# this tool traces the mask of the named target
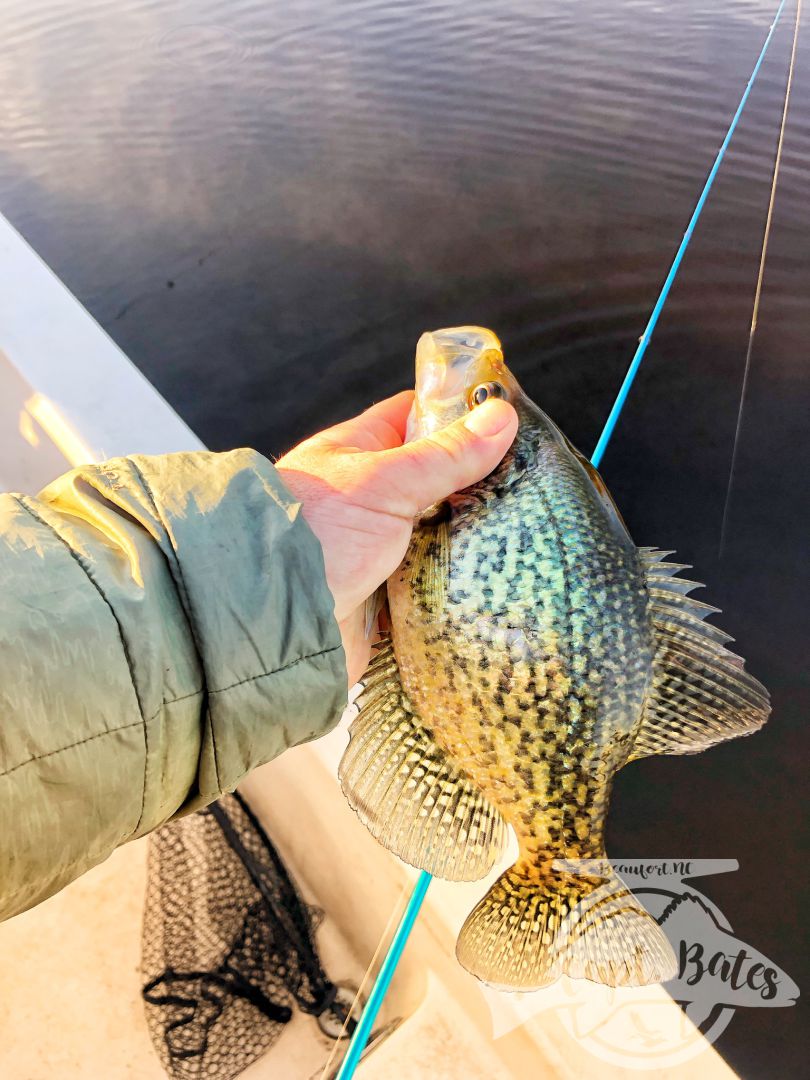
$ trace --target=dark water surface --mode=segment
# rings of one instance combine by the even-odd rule
[[[423,329],[474,321],[496,329],[526,389],[586,452],[592,447],[778,4],[773,0],[568,0],[290,2],[286,3],[102,0],[81,4],[4,0],[0,9],[0,207],[204,440],[216,449],[249,443],[268,453],[411,382],[414,345]],[[763,733],[692,758],[649,759],[620,774],[610,824],[609,849],[615,857],[737,858],[741,871],[702,882],[741,938],[763,952],[806,987],[808,710],[810,319],[810,25],[802,39],[726,554],[718,564],[717,547],[755,279],[791,40],[791,2],[602,469],[638,543],[674,548],[695,567],[752,669],[774,693],[774,719]],[[738,1012],[718,1047],[745,1078],[806,1076],[800,1007]]]

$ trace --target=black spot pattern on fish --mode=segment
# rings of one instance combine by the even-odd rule
[[[522,850],[541,861],[559,855],[585,857],[600,853],[612,777],[627,758],[652,671],[653,641],[640,558],[618,515],[612,515],[579,461],[546,418],[525,409],[515,445],[498,470],[455,503],[445,524],[450,540],[444,609],[434,611],[423,598],[425,572],[412,572],[414,550],[437,553],[418,528],[401,570],[389,585],[395,648],[403,685],[425,726],[516,829]]]

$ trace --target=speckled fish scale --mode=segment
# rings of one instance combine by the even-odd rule
[[[464,924],[456,951],[463,965],[493,986],[524,990],[546,985],[564,973],[619,986],[661,981],[674,973],[674,956],[660,928],[615,874],[605,856],[603,838],[613,776],[628,761],[655,753],[691,753],[762,726],[768,714],[767,692],[723,646],[730,638],[704,620],[717,610],[688,596],[699,584],[676,576],[686,567],[666,560],[673,553],[635,546],[599,475],[523,392],[506,367],[492,332],[468,327],[434,333],[425,347],[430,377],[421,382],[441,391],[435,401],[421,392],[418,354],[416,421],[441,426],[471,406],[470,387],[494,387],[513,403],[521,420],[515,442],[499,468],[479,484],[427,512],[416,525],[407,556],[387,585],[392,629],[369,668],[340,774],[349,801],[379,840],[411,864],[454,880],[474,880],[487,874],[503,851],[509,826],[519,839],[519,860],[503,873]]]

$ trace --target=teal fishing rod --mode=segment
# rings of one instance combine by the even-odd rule
[[[652,313],[591,458],[594,467],[598,467],[613,433],[672,287],[729,145],[738,125],[786,4],[787,0],[782,0],[758,59],[695,208]]]
[[[591,463],[598,468],[614,432],[668,297],[729,145],[735,132],[765,58],[787,2],[781,0],[766,39],[722,144],[709,174],[643,334],[591,457]],[[354,1076],[372,1029],[432,880],[432,875],[421,870],[393,937],[364,1009],[351,1038],[347,1052],[336,1075],[336,1080],[351,1080]]]

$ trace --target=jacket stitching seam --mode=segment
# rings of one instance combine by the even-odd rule
[[[145,760],[141,810],[134,832],[139,828],[145,812],[146,789],[149,753],[148,753],[147,722],[135,679],[133,663],[121,624],[113,606],[100,584],[94,577],[81,557],[60,534],[57,529],[27,505],[23,498],[18,498],[17,502],[33,519],[37,521],[59,540],[73,560],[81,569],[109,610],[116,625],[121,646],[127,667],[133,692],[141,717],[140,722],[143,727]]]
[[[339,650],[343,646],[337,645],[316,652],[299,657],[278,668],[245,678],[222,688],[208,690],[209,695],[220,694],[235,688],[275,674],[281,673],[293,667],[302,662],[324,656]]]
[[[212,695],[224,693],[239,686],[276,674],[281,673],[302,662],[324,656],[341,649],[343,645],[335,645],[315,652],[298,657],[277,668],[253,675],[218,689],[200,688],[187,694],[163,701],[161,706],[148,722],[156,718],[162,708],[176,704],[204,694]]]
[[[143,724],[151,724],[165,708],[201,695],[205,692],[203,688],[164,702],[148,720],[141,720],[99,732],[78,741],[42,754],[33,756],[7,770],[0,772],[0,778],[8,776],[20,768],[32,763],[69,750],[105,735],[113,734]],[[304,661],[324,656],[339,650],[342,646],[338,645],[299,657],[285,665],[244,679],[217,690],[209,691],[209,694],[223,693],[242,685],[283,672]]]
[[[197,636],[195,626],[196,621],[192,603],[178,555],[175,549],[175,558],[170,564],[176,571],[186,604],[190,631],[200,661],[200,665],[204,680],[206,677],[206,670],[202,651]],[[151,503],[157,517],[163,526],[168,536],[168,529],[159,508],[151,487],[139,467],[132,458],[126,458],[141,484]],[[210,726],[215,775],[217,790],[222,790],[220,779],[219,763],[214,724],[211,719]]]
[[[27,765],[50,757],[85,744],[98,738],[123,731],[150,723],[156,718],[160,711],[147,721],[140,720],[96,733],[78,741],[42,754],[33,756],[7,770],[0,772],[0,778],[7,777],[19,769]]]

